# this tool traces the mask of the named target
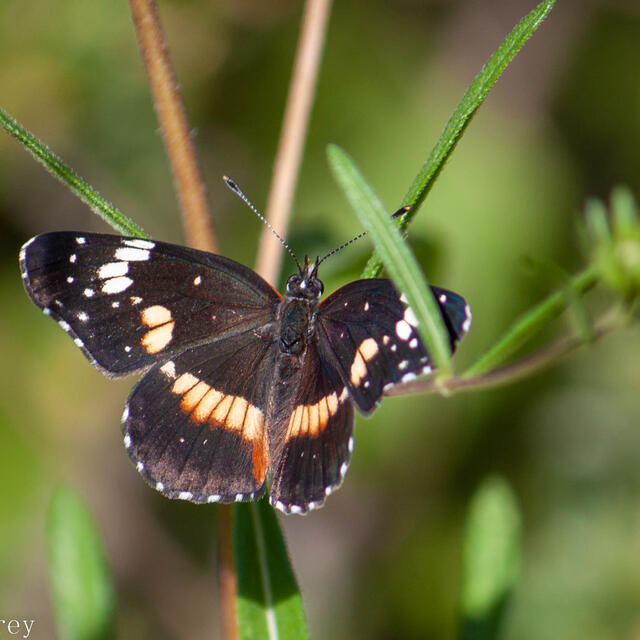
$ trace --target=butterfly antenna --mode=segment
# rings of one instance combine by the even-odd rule
[[[365,231],[355,236],[355,237],[336,248],[331,251],[318,261],[318,265],[324,261],[324,260],[333,255],[365,236],[369,232]],[[397,218],[403,214],[410,210],[411,206],[404,206],[394,213],[391,217],[393,218]]]
[[[245,203],[259,218],[270,230],[286,249],[294,260],[300,272],[302,273],[302,268],[294,252],[285,240],[279,235],[268,221],[256,208],[233,180],[227,176],[223,176],[223,180],[229,188],[245,202]]]

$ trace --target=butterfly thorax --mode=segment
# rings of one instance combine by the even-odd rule
[[[279,344],[281,352],[299,358],[303,357],[306,349],[308,335],[312,332],[318,301],[323,292],[323,284],[317,277],[318,259],[312,264],[306,256],[305,263],[299,274],[292,275],[287,282],[287,291],[281,306],[279,316],[280,323]]]

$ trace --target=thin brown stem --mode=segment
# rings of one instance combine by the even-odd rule
[[[165,146],[170,161],[175,187],[178,195],[187,242],[193,247],[210,251],[216,251],[216,244],[204,185],[181,96],[171,62],[158,11],[154,0],[129,0],[132,17],[141,52],[143,56],[151,90]]]
[[[306,0],[301,29],[278,149],[275,160],[271,185],[266,208],[266,217],[279,234],[285,237],[302,156],[309,118],[314,95],[320,61],[325,41],[326,31],[332,0]],[[273,284],[277,279],[282,261],[282,246],[265,226],[262,235],[256,265],[256,271]]]
[[[461,391],[482,390],[506,385],[536,373],[586,344],[582,337],[565,337],[552,344],[547,346],[515,363],[477,376],[465,377],[455,377],[440,381],[436,378],[424,380],[418,380],[392,387],[385,395],[392,396],[406,395],[420,393],[439,393],[443,395],[449,395]],[[622,326],[619,322],[612,322],[601,326],[595,329],[591,342],[598,340]]]
[[[211,251],[216,251],[216,243],[202,177],[194,144],[189,134],[190,130],[182,100],[169,55],[169,49],[164,36],[157,8],[153,0],[129,0],[134,25],[145,64],[150,86],[166,149],[171,165],[175,188],[178,195],[187,243],[196,248]],[[236,580],[233,559],[232,536],[232,506],[221,504],[218,508],[219,518],[218,569],[220,591],[222,634],[223,640],[236,640],[238,636],[235,607],[236,599]]]

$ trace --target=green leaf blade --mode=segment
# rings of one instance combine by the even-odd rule
[[[329,145],[327,153],[334,176],[342,188],[365,230],[370,234],[377,252],[397,288],[407,296],[409,306],[413,309],[418,321],[418,329],[441,376],[446,377],[450,375],[451,371],[449,339],[440,314],[439,307],[431,291],[424,275],[407,243],[403,240],[400,230],[348,155],[336,145]]]
[[[58,634],[62,640],[107,640],[114,637],[115,590],[98,530],[91,515],[81,499],[74,492],[64,489],[57,489],[52,497],[47,520],[47,538],[50,581]]]
[[[497,637],[506,604],[519,575],[521,551],[521,517],[515,496],[508,483],[501,477],[492,477],[485,481],[476,492],[469,507],[465,535],[463,561],[463,582],[461,602],[462,618],[460,640],[489,640]]]
[[[301,595],[288,557],[285,543],[274,511],[266,498],[257,503],[234,505],[234,560],[237,578],[237,617],[240,640],[252,640],[256,638],[267,640],[306,640],[308,636]]]
[[[465,93],[446,125],[440,137],[403,198],[402,205],[412,207],[409,218],[413,217],[433,185],[444,165],[458,143],[471,120],[504,70],[548,15],[555,4],[555,0],[545,0],[520,21],[509,34],[483,67]],[[374,277],[381,271],[382,263],[380,256],[373,255],[366,267],[362,277]]]

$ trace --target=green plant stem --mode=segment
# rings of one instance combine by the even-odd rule
[[[458,376],[442,381],[430,379],[420,380],[392,387],[385,395],[392,396],[398,396],[419,393],[439,393],[443,395],[449,395],[462,391],[477,391],[507,385],[534,374],[552,364],[586,344],[584,338],[580,335],[572,337],[565,337],[510,365],[474,376]],[[625,325],[618,320],[602,324],[594,329],[591,344]]]
[[[567,288],[564,287],[552,294],[545,300],[534,307],[518,319],[499,341],[462,374],[462,378],[469,378],[478,376],[494,369],[565,309],[568,303]],[[580,295],[596,284],[597,277],[596,268],[590,266],[570,280],[567,286]]]
[[[13,118],[0,108],[0,125],[19,142],[53,175],[62,182],[100,217],[117,230],[123,234],[137,236],[143,238],[149,237],[139,226],[121,212],[113,205],[100,196],[98,192],[89,185],[45,145],[25,129]]]

